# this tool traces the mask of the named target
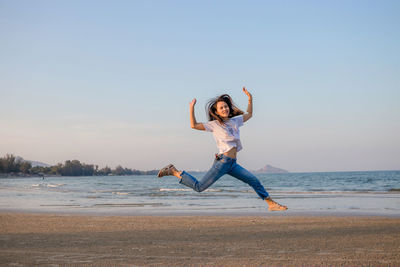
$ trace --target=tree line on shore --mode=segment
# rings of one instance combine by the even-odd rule
[[[35,175],[34,176],[44,175],[67,176],[96,176],[119,175],[152,175],[157,174],[157,170],[145,171],[140,171],[140,170],[124,168],[120,165],[113,169],[112,169],[107,166],[100,169],[98,165],[88,164],[82,163],[78,160],[67,160],[64,164],[60,163],[56,165],[47,167],[39,166],[32,167],[31,162],[20,159],[11,154],[7,154],[6,156],[0,158],[0,173],[17,175],[21,174],[25,176]]]

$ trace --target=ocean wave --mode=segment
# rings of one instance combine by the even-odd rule
[[[64,186],[67,184],[53,184],[43,183],[41,184],[32,184],[31,187],[43,187],[54,188]]]
[[[148,206],[153,207],[168,206],[168,204],[162,203],[100,203],[98,204],[94,204],[93,207],[143,207]]]
[[[335,190],[329,191],[325,190],[297,191],[290,191],[270,190],[266,190],[272,195],[276,194],[291,195],[336,195],[340,194],[340,195],[363,194],[384,194],[400,192],[400,189],[391,189],[387,191],[379,191],[361,190],[345,191]],[[252,194],[256,192],[251,189],[247,190],[243,190],[239,189],[238,190],[226,189],[208,189],[203,192],[228,193],[239,193]],[[160,188],[158,192],[189,192],[193,191],[192,189],[172,188]]]
[[[55,188],[60,186],[56,184],[55,184],[47,184],[47,187]]]
[[[112,194],[123,195],[128,195],[131,193],[125,192],[112,192]]]
[[[348,191],[278,191],[268,190],[269,193],[273,195],[275,194],[288,195],[350,195],[371,194],[387,194],[394,193],[396,192],[388,191],[370,191],[366,190],[364,191],[360,190]]]
[[[112,193],[116,191],[113,190],[93,190],[89,191],[89,193]]]
[[[175,192],[190,191],[194,191],[191,189],[183,189],[171,188],[173,189],[169,188],[160,188],[159,191],[162,192]]]
[[[162,192],[189,192],[193,191],[193,189],[189,189],[175,188],[160,188],[159,191]],[[207,189],[203,192],[221,192],[226,191],[228,190],[220,189]],[[232,189],[232,192],[239,192],[237,191],[233,191]]]

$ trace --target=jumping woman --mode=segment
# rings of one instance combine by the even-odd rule
[[[279,204],[271,199],[268,193],[258,179],[251,173],[236,162],[237,153],[242,149],[240,138],[239,128],[252,117],[252,96],[244,86],[243,91],[248,97],[248,103],[247,114],[236,107],[229,95],[225,94],[209,101],[206,107],[209,122],[205,123],[199,123],[196,121],[194,108],[197,100],[193,99],[190,103],[190,116],[191,128],[198,130],[203,130],[212,132],[216,141],[219,153],[215,155],[215,159],[212,167],[204,176],[201,180],[198,180],[187,172],[177,170],[174,165],[170,164],[160,170],[158,174],[160,178],[164,176],[173,175],[180,179],[180,183],[193,189],[198,192],[204,191],[226,173],[248,184],[253,188],[260,198],[266,201],[269,207],[268,210],[273,211],[280,211],[287,210],[287,207]]]

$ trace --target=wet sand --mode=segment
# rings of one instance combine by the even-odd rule
[[[209,216],[89,216],[78,215],[1,213],[0,218],[0,266],[17,266],[47,265],[56,266],[76,265],[89,266],[276,266],[400,266],[400,218],[368,217],[323,217],[273,216],[251,217],[227,216],[223,217]]]

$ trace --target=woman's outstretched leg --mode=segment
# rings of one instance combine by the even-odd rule
[[[279,204],[273,200],[271,198],[268,193],[260,182],[257,177],[247,170],[239,165],[240,164],[235,163],[235,165],[231,167],[233,168],[227,173],[230,175],[250,185],[255,191],[259,196],[259,197],[267,202],[268,206],[268,210],[273,211],[280,211],[287,210],[287,207]]]
[[[207,189],[208,188],[220,178],[225,174],[226,174],[230,166],[222,164],[218,164],[218,161],[214,163],[214,164],[204,175],[201,179],[202,180],[198,180],[194,177],[188,173],[184,171],[181,173],[182,179],[178,182],[180,183],[187,186],[188,187],[193,188],[194,191],[201,192]]]
[[[251,173],[247,170],[236,163],[235,163],[229,171],[226,165],[222,164],[222,166],[215,162],[212,168],[205,174],[203,178],[199,181],[194,177],[188,173],[184,171],[180,171],[176,169],[174,165],[170,164],[160,170],[157,177],[170,176],[174,176],[180,179],[180,183],[185,185],[189,187],[198,192],[201,192],[208,188],[222,176],[227,173],[236,178],[250,185],[262,199],[266,201],[269,207],[268,210],[273,211],[280,211],[287,210],[287,207],[280,204],[271,199],[269,195],[263,186],[257,178]]]
[[[191,188],[197,192],[201,192],[205,190],[218,180],[218,179],[228,172],[229,166],[221,162],[215,161],[213,165],[207,173],[203,176],[201,180],[197,180],[194,176],[184,171],[178,171],[171,163],[159,171],[158,177],[169,176],[174,176],[180,179],[179,183]]]

